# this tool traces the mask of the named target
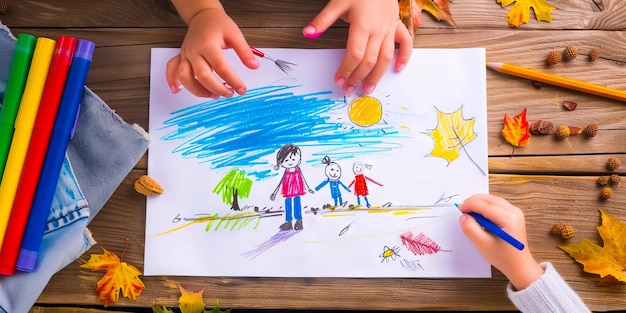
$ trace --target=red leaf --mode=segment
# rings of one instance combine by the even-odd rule
[[[411,231],[401,234],[402,244],[408,248],[412,252],[416,255],[434,254],[441,251],[450,252],[450,250],[442,250],[440,246],[433,240],[427,236],[420,232],[416,237]]]

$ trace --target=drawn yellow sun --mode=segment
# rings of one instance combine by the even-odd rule
[[[373,97],[369,96],[360,96],[352,101],[349,106],[348,111],[349,117],[352,122],[357,125],[363,127],[368,127],[373,125],[379,122],[382,118],[382,107],[381,102],[377,99]]]

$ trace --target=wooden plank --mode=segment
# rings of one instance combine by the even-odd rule
[[[154,302],[162,305],[176,306],[179,295],[177,284],[195,291],[205,288],[205,302],[209,305],[218,298],[221,307],[240,308],[337,309],[410,310],[424,309],[461,310],[514,310],[504,291],[506,279],[495,269],[492,279],[367,279],[299,278],[175,277],[141,277],[147,286],[136,302],[121,298],[114,307],[148,307]],[[626,222],[626,190],[618,189],[610,201],[599,201],[594,177],[490,175],[490,187],[493,194],[504,196],[524,210],[527,220],[529,244],[536,259],[552,261],[562,275],[594,311],[618,310],[623,308],[623,300],[615,295],[626,291],[626,286],[596,287],[598,276],[582,273],[582,267],[556,246],[565,241],[548,234],[553,223],[572,225],[577,233],[569,242],[579,242],[583,237],[598,242],[599,238],[595,227],[600,223],[598,208],[601,207],[618,219]],[[38,300],[39,305],[62,305],[69,302],[78,305],[97,305],[95,287],[104,272],[93,272],[79,267],[93,253],[101,253],[101,246],[119,255],[124,254],[124,261],[143,269],[143,253],[145,209],[145,198],[134,192],[132,185],[134,179],[145,172],[136,170],[131,172],[99,214],[94,218],[89,227],[98,243],[94,248],[54,276]],[[171,255],[163,250],[163,257],[173,261],[183,256]],[[298,290],[285,298],[280,290]],[[177,213],[173,207],[172,217]],[[128,250],[124,251],[128,239]]]
[[[21,0],[11,2],[11,8],[3,17],[3,23],[12,27],[39,27],[62,28],[89,27],[181,27],[185,26],[169,1],[164,0],[152,1],[133,0],[121,2],[113,0],[90,1],[70,0],[60,2],[52,0]],[[296,5],[290,0],[263,1],[243,0],[222,1],[226,10],[236,23],[242,28],[255,27],[302,27],[316,15],[327,1],[319,0],[300,1]],[[535,29],[589,29],[622,30],[626,28],[626,21],[623,17],[626,12],[626,7],[620,4],[618,0],[602,0],[605,9],[601,11],[592,1],[566,0],[551,0],[550,4],[557,8],[552,11],[553,22],[537,22],[531,12],[529,24],[524,24],[519,28],[528,30]],[[505,17],[511,6],[503,8],[493,0],[453,1],[449,7],[459,29],[509,29],[508,24]],[[431,28],[453,28],[448,23],[438,22],[427,13],[423,13],[422,29]],[[337,27],[345,27],[345,23],[338,23]],[[259,14],[266,18],[259,19]]]

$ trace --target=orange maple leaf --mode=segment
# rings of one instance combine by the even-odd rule
[[[139,277],[141,273],[137,268],[124,262],[122,262],[118,256],[102,248],[104,254],[91,254],[90,259],[80,267],[90,269],[94,271],[106,270],[105,274],[97,283],[96,291],[99,293],[98,300],[102,301],[105,307],[112,303],[117,302],[121,290],[124,297],[126,297],[132,300],[136,300],[145,286]]]
[[[558,245],[558,247],[565,251],[578,262],[584,265],[583,270],[588,273],[601,275],[600,283],[605,283],[609,281],[618,282],[626,282],[626,225],[614,218],[602,209],[600,209],[602,222],[601,226],[596,227],[604,245],[602,248],[584,237],[580,243],[564,245]]]
[[[449,8],[449,4],[448,0],[399,0],[400,17],[405,26],[409,29],[412,36],[422,23],[421,11],[423,10],[429,13],[439,21],[444,20],[455,26],[457,26],[453,19]]]
[[[529,125],[526,119],[526,108],[520,113],[512,118],[505,113],[504,120],[504,126],[501,132],[503,137],[509,143],[515,147],[518,147],[528,145],[531,136],[529,132]]]
[[[514,28],[518,27],[523,23],[528,23],[530,14],[530,8],[532,7],[536,17],[537,21],[541,22],[542,21],[551,22],[552,20],[551,11],[556,8],[551,6],[547,3],[547,0],[497,0],[497,3],[500,3],[503,8],[514,2],[516,3],[510,10],[506,16],[509,27]]]

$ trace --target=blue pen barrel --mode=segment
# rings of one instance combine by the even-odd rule
[[[43,165],[25,232],[17,263],[17,269],[21,271],[32,272],[36,266],[38,253],[40,248],[48,217],[61,171],[67,148],[77,116],[84,91],[85,84],[95,46],[92,42],[85,40],[78,40],[61,99],[53,130],[51,136],[49,146]]]

